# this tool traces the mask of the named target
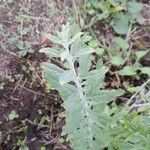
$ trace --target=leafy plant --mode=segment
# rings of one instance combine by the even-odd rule
[[[129,45],[127,41],[120,37],[117,37],[112,40],[113,42],[116,46],[116,48],[115,48],[111,50],[110,49],[109,55],[110,53],[110,63],[117,66],[122,65],[125,63],[124,59],[123,57],[127,55],[129,53],[128,51]]]
[[[87,33],[85,34],[81,37],[82,42],[89,46],[90,47],[95,49],[95,53],[99,56],[102,56],[103,55],[105,51],[103,47],[102,49],[100,43]]]
[[[128,65],[124,67],[120,70],[118,72],[120,75],[125,76],[132,76],[137,74],[137,71],[140,71],[141,73],[149,75],[150,73],[150,67],[146,67],[141,65],[140,61],[142,57],[143,57],[150,51],[148,50],[139,50],[135,52],[130,52],[132,51],[127,49],[129,49],[129,45],[127,41],[120,37],[117,37],[113,39],[113,41],[116,45],[116,48],[115,48],[109,52],[110,56],[110,63],[117,66],[123,66],[126,62],[126,60],[125,59],[130,56],[132,58],[135,60],[130,66]]]
[[[6,0],[8,4],[12,4],[17,0]]]
[[[101,2],[98,2],[98,0],[89,1],[91,0],[89,0],[87,4],[88,4],[88,8],[96,9],[97,10],[101,10],[102,13],[97,13],[91,21],[90,25],[94,24],[97,20],[105,19],[106,18],[110,18],[111,22],[111,26],[112,26],[116,33],[121,34],[126,34],[128,31],[130,24],[132,24],[136,22],[141,23],[142,23],[142,18],[140,15],[140,13],[142,9],[142,4],[139,3],[134,0],[123,0],[125,1],[119,0],[105,0]]]
[[[5,83],[3,82],[1,83],[0,81],[0,90],[3,90],[4,88]]]
[[[16,149],[21,150],[29,150],[28,146],[27,148],[26,140],[18,139],[13,149],[14,150]]]
[[[46,52],[51,57],[60,57],[62,61],[67,61],[69,64],[65,70],[55,65],[56,64],[43,63],[42,66],[45,78],[56,90],[58,90],[61,96],[64,101],[63,106],[65,108],[66,118],[66,125],[64,126],[62,135],[67,135],[67,140],[71,141],[71,147],[75,150],[79,150],[83,149],[88,150],[94,150],[101,149],[108,146],[113,140],[109,132],[109,125],[112,119],[108,111],[110,111],[107,103],[112,101],[124,93],[123,90],[104,90],[103,87],[104,83],[103,80],[107,71],[107,68],[103,66],[101,68],[97,68],[93,70],[89,70],[91,66],[90,55],[95,50],[89,47],[88,47],[83,43],[81,43],[81,35],[84,34],[80,32],[72,36],[68,23],[67,25],[63,25],[62,30],[57,36],[51,35],[46,36],[53,42],[62,46],[62,49],[46,48],[39,50],[42,52]],[[79,67],[75,69],[75,62],[79,62]]]
[[[40,147],[40,150],[46,150],[46,148],[47,147],[44,146]]]
[[[33,50],[30,44],[31,43],[26,42],[28,41],[24,41],[20,40],[22,41],[18,41],[17,46],[19,49],[18,56],[20,57],[24,57],[28,52],[33,53]]]
[[[54,89],[58,90],[63,100],[64,101],[62,105],[65,109],[65,112],[62,113],[65,118],[66,124],[63,128],[62,136],[67,134],[67,141],[70,141],[73,150],[102,150],[106,148],[109,150],[119,149],[117,150],[142,150],[149,149],[150,147],[149,141],[150,137],[150,126],[149,128],[150,116],[149,118],[150,111],[144,108],[150,105],[149,103],[149,94],[144,100],[140,101],[138,100],[131,104],[132,100],[137,97],[137,91],[123,107],[119,107],[113,102],[116,98],[124,93],[124,91],[120,89],[116,90],[104,90],[104,81],[105,73],[109,70],[99,61],[95,69],[92,69],[90,54],[94,52],[93,48],[88,47],[83,39],[83,33],[80,32],[75,34],[70,34],[72,33],[69,24],[62,26],[62,31],[55,35],[47,35],[47,38],[58,45],[59,49],[53,48],[44,48],[39,51],[44,52],[51,57],[60,57],[62,62],[68,62],[67,68],[60,68],[54,64],[44,63],[42,65],[44,76],[47,82],[53,85]],[[149,83],[149,79],[147,82],[142,85],[139,92],[141,96],[144,87]],[[119,46],[126,50],[128,46],[124,42]],[[139,60],[145,54],[140,54],[136,54],[137,60]],[[138,111],[131,111],[135,109],[136,107]],[[146,93],[150,93],[146,91]]]
[[[150,75],[150,67],[145,67],[140,64],[140,59],[145,56],[148,52],[149,51],[138,51],[136,52],[135,53],[136,58],[134,63],[135,64],[133,64],[130,66],[125,66],[123,69],[119,70],[119,72],[118,73],[123,76],[131,76],[136,75],[138,70],[142,72],[141,73],[145,74]]]
[[[9,115],[8,118],[9,120],[13,120],[19,117],[19,115],[15,112],[17,111],[12,110]]]
[[[49,122],[49,117],[47,116],[42,116],[42,117],[39,121],[39,122],[34,123],[37,124],[37,129],[40,130],[38,129],[42,128],[42,126],[43,126],[45,122]]]

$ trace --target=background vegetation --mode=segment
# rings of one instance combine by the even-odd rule
[[[0,149],[5,150],[48,150],[52,149],[69,150],[98,150],[102,149],[115,150],[146,150],[150,149],[150,118],[149,113],[150,101],[150,21],[149,15],[150,5],[148,0],[91,0],[72,0],[68,1],[38,0],[33,1],[27,0],[0,0],[0,58],[1,62],[0,67]]]

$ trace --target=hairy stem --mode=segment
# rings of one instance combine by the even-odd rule
[[[91,142],[93,138],[92,134],[91,125],[91,121],[92,123],[91,118],[91,117],[88,111],[89,108],[88,103],[86,100],[86,96],[83,91],[81,84],[80,79],[77,73],[76,72],[74,65],[74,61],[73,58],[70,53],[69,48],[66,49],[69,56],[68,59],[67,59],[70,65],[70,68],[73,72],[75,77],[74,81],[76,85],[81,101],[84,103],[85,109],[85,113],[87,120],[88,123],[89,121],[88,126],[88,130],[89,140],[88,145],[89,143],[89,148],[90,150],[94,150],[93,147],[92,142]]]
[[[132,101],[142,90],[150,81],[150,77],[146,82],[143,83],[138,91],[133,95],[132,96],[127,103],[128,106]],[[136,103],[134,102],[132,105],[134,105]]]
[[[141,104],[135,104],[131,106],[130,105],[130,110],[134,108],[149,107],[150,107],[150,103],[143,103]]]

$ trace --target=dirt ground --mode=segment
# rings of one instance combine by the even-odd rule
[[[46,56],[38,52],[41,46],[49,44],[42,39],[44,33],[54,33],[55,31],[60,29],[61,25],[70,19],[71,9],[71,1],[67,0],[33,0],[35,1],[27,0],[12,0],[12,2],[7,0],[0,0],[0,81],[1,85],[0,96],[0,150],[17,150],[21,147],[25,147],[26,143],[30,150],[46,150],[41,147],[44,146],[49,150],[69,150],[70,148],[63,138],[59,139],[61,134],[62,126],[64,125],[64,121],[58,114],[64,110],[61,106],[61,100],[56,90],[49,92],[45,85],[43,82],[42,74],[40,68],[40,63],[49,59]],[[150,6],[149,1],[143,0],[144,8],[142,15],[145,19],[142,27],[138,25],[135,26],[136,29],[133,33],[131,38],[136,48],[142,49],[146,49],[150,48],[150,30],[149,26],[150,22]],[[111,38],[115,35],[111,29],[106,30],[105,22],[97,22],[93,28],[95,35],[105,43],[103,43],[106,47],[112,47],[109,45]],[[26,54],[25,57],[19,58],[17,54],[19,50],[17,46],[17,41],[22,41],[26,41],[31,44],[32,50],[35,52]],[[126,78],[121,78],[120,85],[125,81],[129,82],[133,85],[141,85],[146,80],[147,76],[141,76],[140,79]],[[106,87],[114,87],[118,84],[118,80],[114,74],[114,76],[108,75],[106,79]],[[150,57],[146,56],[141,62],[146,66],[150,66]],[[9,116],[12,111],[15,111],[19,116],[10,121]],[[130,93],[126,93],[126,98],[130,97]],[[119,103],[122,100],[118,99]]]
[[[0,136],[0,149],[5,150],[18,150],[24,144],[22,143],[26,143],[30,150],[39,150],[42,145],[45,145],[47,149],[68,149],[66,144],[66,146],[58,142],[60,135],[62,126],[64,122],[57,114],[62,111],[61,105],[61,101],[56,91],[51,92],[50,94],[45,92],[45,87],[42,83],[42,78],[39,70],[41,62],[47,60],[46,56],[39,53],[38,52],[42,45],[48,43],[42,43],[42,38],[44,33],[53,33],[60,28],[62,24],[66,22],[68,18],[70,9],[70,4],[67,0],[63,1],[43,0],[36,0],[32,1],[28,0],[16,0],[11,3],[2,0],[0,3],[0,26],[2,26],[0,29],[0,62],[0,83],[4,84],[2,90],[0,90]],[[26,41],[32,45],[32,49],[34,50],[34,54],[28,54],[23,58],[18,58],[18,48],[15,41],[22,40]],[[20,117],[10,121],[8,118],[9,114],[14,110]],[[48,118],[44,120],[42,123],[42,118]],[[39,128],[38,126],[41,120],[41,125]]]

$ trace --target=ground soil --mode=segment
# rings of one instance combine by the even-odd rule
[[[64,111],[61,107],[61,101],[57,91],[47,92],[46,94],[44,85],[42,82],[40,67],[40,63],[47,60],[46,56],[38,52],[41,47],[48,43],[43,43],[42,39],[43,37],[42,33],[53,33],[61,27],[61,25],[65,23],[68,18],[70,6],[70,2],[66,1],[41,0],[30,1],[26,0],[15,0],[14,3],[10,4],[6,1],[1,0],[0,3],[0,23],[3,27],[0,31],[1,31],[0,44],[0,83],[4,83],[3,89],[0,92],[0,132],[2,133],[2,137],[0,139],[0,149],[5,150],[18,150],[17,142],[19,139],[26,142],[30,150],[40,150],[41,145],[45,145],[47,149],[51,150],[54,149],[69,149],[67,144],[61,144],[58,140],[60,136],[62,127],[64,122],[58,115],[59,112]],[[34,52],[33,54],[28,53],[25,57],[19,59],[17,54],[19,50],[16,46],[16,43],[12,41],[15,36],[15,40],[24,40],[30,43]],[[19,116],[19,117],[11,121],[7,119],[12,110],[14,110]],[[43,116],[48,116],[49,121],[45,121],[39,129],[37,122],[39,123]],[[24,35],[19,31],[24,29],[22,28],[32,28],[28,33]],[[19,21],[15,18],[19,16],[23,16]],[[32,19],[28,23],[28,17]],[[55,12],[52,10],[55,9]]]
[[[36,0],[32,1],[28,0],[15,0],[15,3],[10,4],[6,1],[0,0],[0,23],[3,27],[0,31],[0,83],[4,83],[3,88],[0,92],[0,150],[18,150],[19,148],[16,142],[20,139],[26,143],[30,150],[40,150],[41,145],[45,145],[48,150],[68,150],[70,149],[67,142],[60,143],[59,140],[64,120],[58,114],[64,110],[61,106],[61,100],[57,91],[46,92],[46,87],[43,81],[42,75],[40,67],[40,63],[48,60],[46,56],[38,52],[43,45],[48,45],[49,43],[42,41],[43,33],[53,33],[60,28],[62,24],[69,20],[71,4],[69,0],[56,0],[55,2],[52,0]],[[150,48],[149,41],[150,43],[150,36],[148,27],[149,23],[149,2],[144,0],[143,1],[144,5],[143,16],[145,20],[143,27],[136,25],[137,29],[132,36],[135,47],[146,49]],[[147,78],[147,76],[142,75],[138,78],[122,78],[115,75],[107,74],[106,80],[106,88],[111,88],[122,87],[124,82],[127,82],[135,86],[141,85]],[[105,46],[112,47],[109,44],[114,34],[111,28],[106,30],[107,23],[104,27],[105,22],[98,22],[94,25],[93,30],[97,37],[103,41]],[[14,36],[16,40],[24,40],[30,43],[34,52],[33,54],[29,53],[24,58],[18,58],[17,52],[19,51],[14,41]],[[13,109],[20,116],[13,120],[9,120],[8,117]],[[150,66],[150,57],[148,55],[140,61],[146,66]],[[47,116],[48,118],[39,128],[38,124],[43,116]],[[23,35],[20,31],[24,28],[31,28],[31,29],[27,34]],[[125,97],[128,98],[132,95],[126,92]],[[118,99],[118,104],[122,103],[122,98]],[[16,18],[21,15],[23,17],[18,21]],[[142,41],[140,45],[137,44],[138,40]],[[55,12],[52,10],[54,6]],[[29,22],[27,18],[31,18]]]

